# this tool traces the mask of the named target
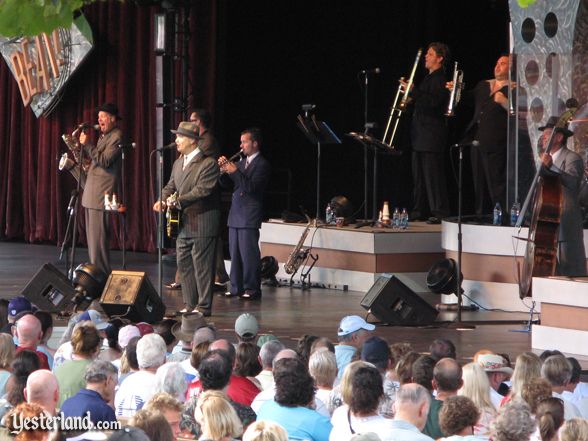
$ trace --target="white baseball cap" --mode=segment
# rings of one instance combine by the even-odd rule
[[[375,325],[367,323],[364,319],[356,315],[351,315],[343,318],[340,323],[338,331],[338,336],[344,336],[352,333],[362,329],[369,331],[373,331],[375,329]]]

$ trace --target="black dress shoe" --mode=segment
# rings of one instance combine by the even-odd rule
[[[166,282],[165,287],[171,290],[180,290],[181,288],[181,283],[171,282],[173,283],[167,283]]]
[[[441,224],[441,219],[440,219],[436,217],[430,217],[427,221],[426,223],[429,224]]]
[[[257,300],[261,299],[261,293],[250,290],[246,290],[240,297],[245,300]]]
[[[225,297],[238,297],[242,295],[237,293],[233,293],[230,291],[226,291],[224,294]]]
[[[211,315],[211,309],[208,309],[197,307],[191,312],[199,312],[205,317],[210,317]]]

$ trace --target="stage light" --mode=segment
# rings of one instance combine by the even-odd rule
[[[275,257],[271,256],[266,256],[261,259],[261,277],[265,282],[265,284],[273,286],[278,286],[276,275],[279,269],[278,261]]]
[[[87,263],[81,263],[74,271],[74,276],[72,281],[75,287],[77,293],[72,302],[76,305],[76,309],[86,309],[92,301],[100,297],[106,283],[107,275],[93,264]]]
[[[435,263],[430,269],[427,275],[427,279],[426,279],[428,288],[434,293],[439,294],[453,294],[456,292],[457,278],[457,266],[455,260],[448,258]],[[460,279],[463,280],[463,274],[460,274]]]
[[[166,14],[154,14],[154,50],[156,54],[161,55],[165,54],[166,48]]]

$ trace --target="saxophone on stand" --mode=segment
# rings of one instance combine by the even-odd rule
[[[308,221],[308,222],[297,244],[290,254],[287,261],[284,265],[284,269],[287,274],[291,275],[289,285],[293,285],[293,279],[302,264],[308,260],[308,258],[312,259],[313,261],[309,268],[305,272],[301,273],[301,277],[302,287],[305,288],[310,286],[309,274],[315,264],[318,260],[318,255],[310,254],[311,248],[303,248],[304,243],[313,224],[313,220],[307,215],[305,215]]]
[[[70,134],[63,134],[62,139],[67,146],[73,158],[70,158],[67,152],[62,154],[58,165],[59,171],[65,170],[70,172],[77,182],[81,179],[81,186],[83,190],[85,185],[86,175],[89,169],[91,161],[90,158],[84,158],[83,165],[79,166],[80,163],[81,151],[82,146],[79,142],[79,135],[81,131],[91,127],[89,124],[84,123],[80,125]]]

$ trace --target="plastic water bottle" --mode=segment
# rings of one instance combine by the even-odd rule
[[[403,208],[402,212],[400,216],[400,228],[403,229],[403,230],[408,228],[409,218],[406,208]]]
[[[330,203],[328,203],[326,207],[325,223],[328,224],[333,224],[334,222],[334,213]]]
[[[392,222],[393,229],[399,229],[400,227],[400,212],[398,207],[397,207],[394,209]]]
[[[498,225],[496,226],[502,225],[502,209],[500,203],[497,203],[493,211],[493,225]]]
[[[513,204],[513,205],[511,209],[510,216],[510,224],[511,226],[515,226],[517,222],[518,218],[520,214],[520,205],[518,201]]]

